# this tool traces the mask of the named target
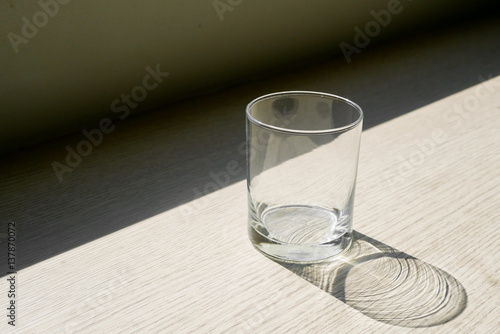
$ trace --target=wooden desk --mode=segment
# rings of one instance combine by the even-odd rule
[[[83,134],[77,134],[5,157],[1,170],[2,222],[15,221],[17,232],[17,316],[15,333],[292,333],[399,333],[427,331],[438,333],[498,333],[500,314],[498,280],[499,274],[500,130],[499,23],[489,22],[445,30],[436,35],[368,49],[349,66],[339,59],[171,106],[167,112],[159,111],[141,115],[120,123],[93,152],[59,182],[50,163],[64,160],[66,144],[75,148]],[[243,156],[238,148],[244,141],[244,105],[252,98],[263,93],[291,88],[329,91],[351,98],[365,108],[367,130],[363,132],[354,220],[357,239],[352,262],[309,266],[284,265],[271,261],[252,248],[246,235],[246,189]],[[229,184],[216,184],[212,175],[234,169]],[[3,314],[7,306],[8,274],[0,281]],[[0,323],[1,333],[14,332],[4,314]],[[8,262],[4,244],[1,253],[2,266]],[[6,242],[6,227],[1,242]]]

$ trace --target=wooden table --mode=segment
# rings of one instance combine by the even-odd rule
[[[2,266],[7,269],[7,224],[16,223],[16,329],[7,324],[9,277],[5,268],[0,285],[2,316],[0,332],[39,333],[329,333],[401,333],[426,331],[440,333],[499,333],[499,294],[500,150],[500,49],[498,41],[500,25],[493,20],[478,20],[416,38],[366,49],[348,66],[341,57],[313,66],[306,66],[115,123],[116,128],[59,182],[52,167],[53,161],[64,162],[67,144],[74,149],[85,137],[80,133],[34,147],[4,158],[1,168]],[[254,250],[248,241],[246,228],[247,206],[243,148],[244,138],[244,106],[252,98],[268,92],[288,89],[302,89],[332,92],[352,99],[365,108],[365,130],[362,137],[354,221],[356,240],[350,257],[326,264],[291,265],[275,263]],[[229,175],[229,181],[215,181],[215,175]]]

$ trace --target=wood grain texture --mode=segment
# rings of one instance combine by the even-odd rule
[[[2,219],[14,219],[19,226],[18,323],[15,330],[7,326],[5,318],[0,321],[0,332],[39,333],[342,333],[496,333],[500,325],[499,257],[500,149],[500,78],[492,71],[473,74],[493,78],[435,101],[363,132],[354,215],[354,225],[360,239],[406,254],[406,258],[448,275],[458,282],[466,294],[466,305],[448,322],[430,327],[415,328],[377,320],[377,314],[366,315],[358,309],[379,306],[362,297],[371,280],[362,281],[342,298],[336,292],[332,272],[320,267],[288,267],[269,260],[253,249],[247,237],[247,204],[242,155],[236,150],[244,138],[241,99],[248,101],[248,94],[261,93],[252,88],[238,88],[218,97],[224,101],[206,109],[207,98],[177,106],[190,113],[158,114],[123,123],[60,184],[49,165],[55,159],[60,160],[65,145],[76,145],[80,137],[68,137],[6,160],[2,168]],[[242,168],[227,186],[217,186],[210,174],[227,170],[230,160]],[[489,32],[498,30],[498,25],[475,30],[479,41]],[[386,104],[393,99],[404,105],[405,100],[387,89]],[[385,62],[379,59],[359,66],[358,72]],[[373,271],[393,264],[371,262]],[[0,282],[0,294],[8,290],[5,275]],[[429,82],[438,83],[442,76],[428,73]],[[381,59],[395,50],[379,49]],[[194,194],[206,188],[209,193],[199,198]],[[425,46],[419,45],[412,50],[426,52]],[[433,281],[424,277],[417,287]],[[230,139],[226,142],[216,142],[217,136]],[[491,61],[492,68],[498,69],[498,63]]]

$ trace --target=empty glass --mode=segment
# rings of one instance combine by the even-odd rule
[[[326,93],[299,91],[290,91],[266,95],[253,100],[247,107],[247,174],[249,214],[249,234],[252,244],[260,251],[273,258],[291,262],[316,262],[336,256],[350,247],[352,239],[352,216],[363,113],[358,105],[344,98]]]

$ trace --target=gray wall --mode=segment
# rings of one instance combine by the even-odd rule
[[[331,1],[319,0],[305,1],[223,0],[185,1],[93,0],[81,1],[45,0],[40,3],[48,3],[54,17],[42,13],[42,7],[38,1],[0,2],[0,57],[0,152],[11,151],[23,146],[89,127],[96,127],[101,118],[122,116],[124,103],[120,101],[114,107],[122,107],[122,113],[112,113],[111,103],[123,94],[129,94],[134,87],[143,83],[147,66],[171,73],[157,87],[147,92],[147,97],[130,111],[137,112],[151,109],[196,93],[313,56],[340,53],[339,43],[343,41],[353,45],[355,25],[363,29],[366,23],[374,20],[369,11],[387,9],[388,1]],[[423,29],[429,24],[470,9],[471,4],[448,0],[401,0],[401,13],[391,15],[391,22],[372,38],[369,46],[399,32]],[[32,23],[38,19],[38,32],[30,31],[23,18]],[[225,6],[226,12],[218,14],[214,4]],[[473,5],[478,6],[485,2],[477,1]]]

